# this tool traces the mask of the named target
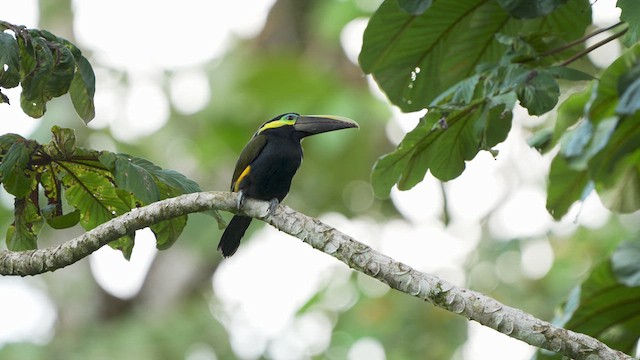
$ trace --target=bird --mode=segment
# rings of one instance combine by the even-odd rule
[[[350,128],[360,128],[355,121],[344,117],[327,115],[301,115],[297,113],[285,113],[275,117],[261,125],[242,151],[236,164],[232,178],[230,190],[238,193],[237,207],[241,210],[245,197],[269,202],[268,215],[272,213],[289,192],[292,180],[302,162],[303,156],[301,141],[305,137],[326,132]],[[223,233],[219,242],[218,249],[225,258],[232,256],[238,248],[242,237],[252,221],[251,217],[240,215],[235,215]]]

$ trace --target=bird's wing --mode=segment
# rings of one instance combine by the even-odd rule
[[[250,170],[249,166],[258,156],[264,148],[267,142],[267,137],[263,135],[256,135],[250,140],[241,153],[236,165],[232,179],[231,187],[231,191],[237,191],[236,185],[242,177],[246,176]]]

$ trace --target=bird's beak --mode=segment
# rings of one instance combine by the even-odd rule
[[[302,135],[302,137],[308,136],[331,131],[349,128],[359,128],[358,124],[354,121],[345,117],[322,115],[310,115],[306,116],[300,116],[296,121],[293,128]]]

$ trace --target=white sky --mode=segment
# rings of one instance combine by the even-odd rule
[[[273,1],[224,1],[184,0],[179,3],[144,0],[117,0],[108,2],[74,1],[74,25],[80,47],[94,52],[93,62],[126,70],[130,76],[131,87],[124,88],[105,71],[97,69],[96,118],[89,126],[93,128],[109,128],[121,141],[133,141],[162,127],[167,120],[169,103],[185,114],[195,113],[206,105],[210,95],[206,74],[200,65],[222,55],[233,36],[253,36],[262,26]],[[504,241],[515,237],[532,238],[518,260],[506,256],[497,262],[516,263],[524,275],[534,279],[545,276],[553,261],[553,252],[545,235],[549,231],[569,233],[578,226],[573,221],[580,210],[579,225],[598,227],[609,216],[596,197],[590,197],[580,209],[574,208],[562,222],[554,224],[544,207],[544,181],[550,160],[526,146],[521,128],[527,118],[516,118],[508,140],[499,146],[500,156],[496,159],[483,152],[469,163],[463,175],[445,185],[454,224],[446,228],[438,218],[443,200],[438,182],[429,173],[422,184],[407,192],[392,191],[392,200],[406,219],[381,224],[365,219],[347,220],[337,214],[324,214],[324,221],[383,252],[420,270],[436,273],[459,285],[466,282],[462,264],[480,239],[479,220],[484,218],[495,205],[503,204],[488,223],[493,234],[504,234]],[[354,290],[345,283],[350,271],[344,265],[269,227],[263,227],[250,242],[245,240],[237,254],[221,264],[212,281],[218,299],[212,299],[212,313],[229,329],[232,348],[240,358],[254,358],[266,352],[276,359],[284,354],[313,355],[327,348],[333,324],[322,311],[296,317],[297,309],[321,288],[332,286],[331,296],[323,300],[328,309],[347,309],[356,301]],[[43,287],[30,280],[0,278],[0,344],[15,341],[45,342],[51,338],[56,315]],[[92,273],[104,289],[123,299],[136,294],[156,252],[148,232],[141,232],[130,264],[110,249],[99,250],[90,259]],[[533,349],[471,322],[468,342],[461,353],[464,359],[523,359],[529,357]],[[16,132],[27,136],[42,121],[29,118],[15,104],[0,107],[0,132]],[[37,2],[0,0],[4,20],[37,28]],[[349,24],[342,33],[341,44],[350,60],[356,63],[366,19],[358,19]],[[384,349],[376,339],[365,338],[359,340],[348,353],[349,359],[385,359]],[[414,126],[421,114],[401,114],[393,107],[394,117],[386,129],[390,139],[396,142]],[[614,0],[599,0],[594,4],[595,20],[602,27],[617,21]],[[166,68],[176,71],[168,98],[160,88],[161,75]],[[362,280],[362,289],[377,297],[384,294],[388,288]],[[28,313],[35,321],[5,321],[13,316],[24,318]],[[608,48],[600,53],[619,53],[620,49]],[[18,99],[17,91],[7,91],[11,99]],[[372,82],[371,90],[380,96],[376,85]],[[113,26],[113,19],[118,19],[119,26]]]

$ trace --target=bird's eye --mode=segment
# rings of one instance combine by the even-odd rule
[[[294,116],[292,115],[288,115],[287,118],[287,120],[293,120],[294,118]]]

